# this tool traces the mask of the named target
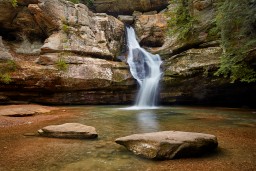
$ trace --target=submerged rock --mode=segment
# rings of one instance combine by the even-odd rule
[[[153,159],[169,159],[186,157],[190,157],[199,156],[206,153],[213,151],[218,145],[216,136],[208,134],[190,132],[172,131],[162,131],[164,132],[159,132],[140,134],[135,134],[128,136],[119,138],[114,141],[120,145],[124,145],[127,149],[131,151],[135,154],[146,158]]]
[[[38,114],[48,113],[52,111],[52,110],[56,110],[59,108],[53,107],[44,106],[38,105],[29,104],[27,105],[17,105],[1,106],[0,109],[0,116],[20,117],[32,116]]]
[[[58,125],[53,125],[47,126],[37,131],[42,136],[58,138],[65,138],[84,139],[93,139],[98,137],[98,135],[94,127],[81,124],[77,123],[64,123],[66,124]]]

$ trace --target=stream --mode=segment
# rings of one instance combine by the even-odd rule
[[[255,160],[256,158],[256,111],[251,109],[242,109],[209,107],[189,107],[183,106],[161,107],[156,109],[144,110],[125,110],[128,106],[63,106],[58,110],[45,115],[48,119],[40,121],[40,115],[26,117],[26,122],[10,126],[4,126],[1,123],[5,118],[0,116],[0,171],[89,171],[147,171],[188,170],[255,170],[256,166]],[[153,161],[136,156],[121,146],[114,142],[116,138],[136,133],[141,133],[161,131],[167,130],[171,130],[210,133],[217,136],[219,144],[218,150],[215,153],[197,158],[189,158],[161,161]],[[68,122],[76,122],[95,127],[99,135],[98,139],[94,140],[81,140],[49,138],[36,136],[31,136],[39,129],[47,125],[67,123]],[[21,118],[13,118],[18,121]]]

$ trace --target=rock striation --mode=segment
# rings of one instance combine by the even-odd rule
[[[118,62],[117,56],[122,53],[124,41],[124,24],[114,17],[106,14],[98,14],[91,12],[84,4],[74,4],[68,1],[60,0],[29,1],[27,0],[19,1],[17,7],[13,7],[10,2],[4,0],[0,0],[0,6],[2,10],[0,12],[0,53],[1,59],[8,60],[12,60],[17,64],[16,70],[8,73],[11,79],[8,83],[0,82],[0,103],[12,103],[25,101],[49,104],[117,104],[131,102],[134,96],[133,90],[129,87],[134,87],[135,83],[130,74],[127,65],[122,62]]]
[[[0,104],[27,102],[32,102],[48,104],[130,104],[134,101],[137,87],[136,82],[132,77],[126,63],[126,52],[124,23],[132,24],[136,31],[140,45],[153,54],[159,54],[163,60],[162,69],[164,74],[161,83],[160,103],[165,104],[197,104],[243,106],[254,106],[255,93],[256,87],[255,83],[247,84],[237,82],[231,84],[229,79],[217,77],[213,74],[219,69],[222,50],[219,44],[219,38],[210,36],[210,31],[214,26],[214,21],[216,13],[215,1],[209,0],[194,1],[193,5],[188,8],[194,16],[194,33],[187,40],[179,38],[180,32],[170,35],[168,31],[168,16],[164,13],[175,9],[175,4],[169,4],[169,0],[158,1],[154,0],[94,0],[94,11],[102,13],[93,13],[85,4],[74,4],[70,1],[60,0],[18,0],[18,6],[13,7],[9,0],[0,0]],[[254,49],[250,53],[251,62],[255,57]],[[119,19],[113,17],[119,15]]]
[[[172,131],[164,131],[162,132],[158,132],[139,134],[135,134],[124,137],[119,138],[114,141],[119,144],[124,146],[135,154],[146,158],[162,160],[186,157],[193,157],[202,155],[211,152],[217,148],[218,144],[217,139],[214,135],[199,133],[190,132]]]
[[[112,1],[106,0],[94,0],[93,4],[95,8],[95,11],[101,13],[108,13],[114,15],[124,14],[128,15],[127,14],[131,15],[134,11],[138,11],[145,12],[156,10],[159,11],[165,8],[166,8],[169,3],[169,0],[125,0],[110,0]]]

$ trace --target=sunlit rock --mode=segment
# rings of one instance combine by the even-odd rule
[[[42,136],[58,138],[66,138],[85,139],[93,139],[98,137],[98,135],[95,128],[94,127],[81,124],[77,123],[64,123],[66,124],[58,125],[53,125],[47,126],[37,131]]]
[[[161,132],[157,132],[141,134],[135,134],[128,136],[119,138],[115,140],[117,144],[123,145],[129,150],[135,154],[146,158],[153,159],[170,159],[186,157],[190,157],[199,156],[212,151],[218,146],[218,144],[216,136],[208,134],[190,132],[172,131],[165,131]]]

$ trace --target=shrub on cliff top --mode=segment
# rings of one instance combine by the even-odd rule
[[[217,25],[221,33],[221,45],[224,50],[221,61],[221,66],[215,75],[222,75],[225,77],[230,77],[233,82],[237,80],[244,82],[256,82],[256,72],[255,67],[251,63],[250,57],[250,53],[256,46],[256,15],[256,0],[219,0],[220,4],[218,11],[217,20]]]

